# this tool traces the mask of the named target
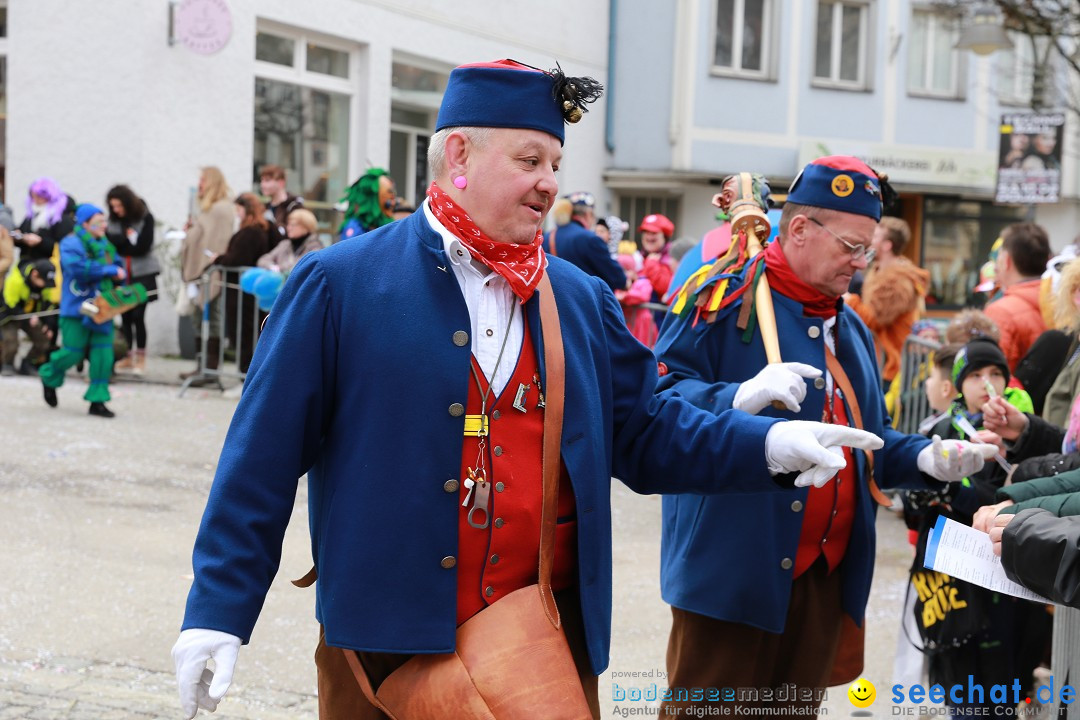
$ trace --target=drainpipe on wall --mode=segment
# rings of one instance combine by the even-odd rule
[[[607,97],[605,117],[605,142],[607,151],[613,153],[615,149],[613,124],[614,118],[614,101],[615,71],[617,4],[617,0],[609,0],[609,20],[607,69],[608,73],[607,81]]]

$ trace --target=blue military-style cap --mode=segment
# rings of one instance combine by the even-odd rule
[[[876,221],[880,221],[882,210],[882,191],[881,180],[876,172],[860,160],[850,156],[826,156],[813,161],[802,170],[791,185],[786,202],[828,209],[871,217]]]
[[[504,59],[491,62],[463,65],[451,71],[436,123],[436,131],[446,128],[470,126],[534,129],[551,134],[563,144],[565,137],[565,122],[577,122],[586,110],[585,105],[601,97],[602,86],[590,78],[567,78],[559,69],[548,73],[512,60]]]

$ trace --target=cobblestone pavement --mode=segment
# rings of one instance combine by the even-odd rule
[[[169,653],[178,630],[191,573],[190,552],[218,455],[236,401],[211,390],[191,389],[182,400],[174,387],[145,382],[115,384],[111,406],[119,415],[111,421],[86,416],[85,382],[73,376],[59,392],[60,407],[48,409],[35,378],[0,378],[0,412],[7,420],[0,456],[0,707],[0,719],[180,718]],[[317,633],[313,612],[313,591],[293,588],[287,580],[303,575],[310,566],[304,485],[301,481],[279,571],[250,644],[241,650],[233,686],[214,718],[314,718],[317,711],[312,655]],[[610,695],[615,673],[652,671],[660,686],[670,615],[657,590],[660,498],[636,496],[618,483],[613,486],[613,523],[615,531],[615,584],[612,664],[599,683],[605,718],[616,709]],[[870,610],[867,676],[880,687],[889,681],[909,552],[900,522],[887,512],[879,516],[879,563]],[[188,364],[154,359],[147,375],[166,383]],[[851,709],[842,690],[831,691],[825,705],[833,716],[848,717]]]

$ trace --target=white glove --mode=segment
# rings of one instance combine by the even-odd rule
[[[883,445],[882,439],[870,432],[845,426],[805,421],[787,421],[774,424],[768,431],[765,441],[765,452],[768,469],[774,475],[791,472],[801,472],[794,482],[797,487],[821,487],[846,466],[841,446],[848,446],[869,451],[880,449]]]
[[[219,631],[204,629],[189,629],[181,632],[171,652],[175,667],[181,705],[189,720],[194,717],[200,708],[213,712],[230,687],[238,651],[242,643],[241,638]],[[212,657],[215,662],[215,672],[205,666]]]
[[[800,404],[806,395],[806,385],[805,378],[813,379],[821,376],[821,371],[809,365],[793,362],[767,364],[755,377],[741,383],[733,401],[733,408],[755,415],[775,400],[782,402],[787,409],[793,412],[800,412]]]
[[[940,481],[947,482],[958,482],[982,469],[986,460],[993,458],[998,451],[997,446],[990,444],[974,443],[958,440],[950,440],[943,442],[939,435],[934,435],[931,444],[922,449],[917,458],[918,469]]]

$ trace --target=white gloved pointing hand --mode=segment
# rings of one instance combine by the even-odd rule
[[[943,441],[939,435],[934,435],[931,444],[922,449],[917,457],[918,469],[940,481],[947,482],[959,482],[968,476],[981,470],[986,460],[993,458],[998,451],[998,446],[990,444],[974,443],[958,440]]]
[[[821,487],[847,465],[842,452],[842,445],[869,451],[880,449],[883,445],[882,439],[870,432],[845,426],[805,421],[787,421],[774,424],[766,434],[765,451],[768,468],[773,475],[792,472],[800,472],[794,483],[798,487]]]
[[[219,631],[204,629],[190,629],[182,631],[172,650],[181,705],[189,720],[194,717],[200,708],[214,712],[219,702],[229,689],[238,652],[242,642],[241,638]],[[206,666],[211,657],[215,662],[216,671],[209,670]]]
[[[768,364],[755,376],[741,383],[733,400],[733,408],[755,415],[774,401],[779,401],[790,411],[799,412],[807,391],[805,379],[813,379],[821,376],[822,372],[810,365],[794,362]]]

